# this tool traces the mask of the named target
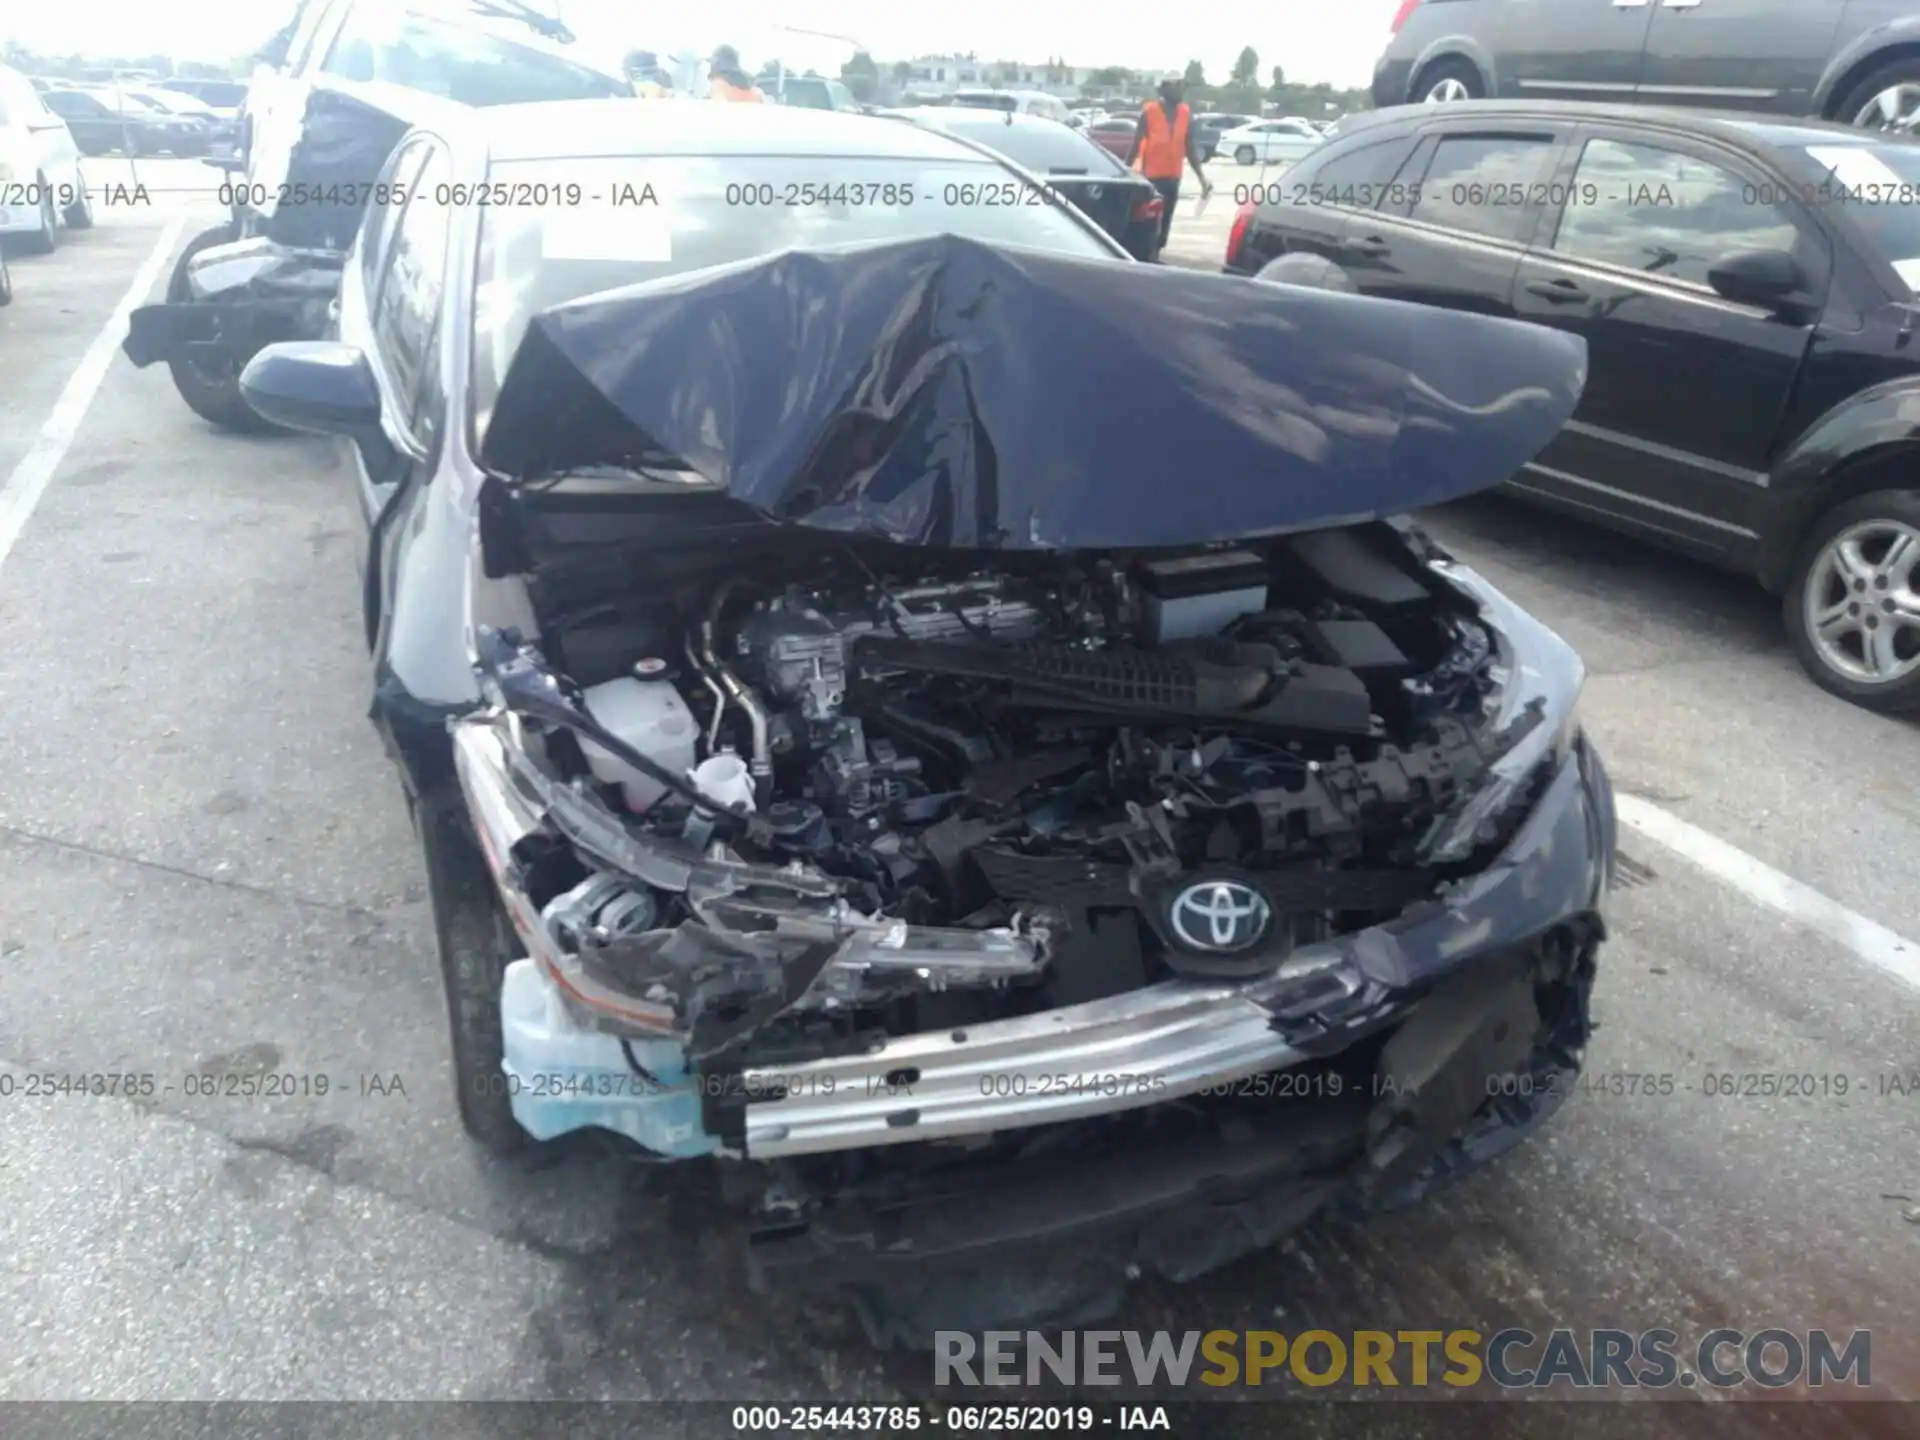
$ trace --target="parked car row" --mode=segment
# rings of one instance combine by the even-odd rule
[[[62,228],[85,229],[93,224],[93,207],[74,137],[58,115],[43,103],[46,97],[19,72],[0,65],[0,271],[4,271],[4,249],[10,247],[20,253],[43,254],[54,250]],[[12,299],[11,274],[0,274],[0,304]]]
[[[1585,340],[1591,373],[1570,424],[1506,483],[1514,494],[1749,574],[1781,598],[1787,631],[1804,668],[1826,689],[1874,710],[1920,709],[1920,328],[1920,141],[1812,120],[1568,102],[1471,102],[1389,109],[1353,122],[1235,217],[1225,268],[1239,275],[1302,273],[1301,256],[1324,262],[1319,274],[1361,294],[1528,322]]]

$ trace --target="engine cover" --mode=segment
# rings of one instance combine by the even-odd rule
[[[837,718],[845,697],[851,645],[859,638],[877,633],[920,642],[973,639],[1022,640],[1038,637],[1044,624],[1041,612],[1030,601],[1009,595],[1003,578],[987,576],[965,581],[866,593],[857,609],[822,594],[795,588],[767,603],[744,621],[737,634],[736,649],[748,672],[769,695],[797,707],[808,721],[828,721]]]

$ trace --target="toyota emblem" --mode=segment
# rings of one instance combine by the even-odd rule
[[[1271,906],[1259,892],[1240,882],[1215,879],[1190,886],[1175,897],[1169,909],[1169,924],[1176,938],[1190,950],[1217,953],[1233,953],[1251,948],[1266,938],[1272,919]]]

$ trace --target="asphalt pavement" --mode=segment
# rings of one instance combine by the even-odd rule
[[[162,284],[173,252],[208,223],[198,168],[149,162],[150,203],[111,207],[50,257],[15,260],[16,303],[0,313],[0,1330],[0,1399],[865,1399],[931,1395],[925,1360],[875,1354],[847,1313],[752,1296],[685,1167],[648,1167],[593,1144],[517,1165],[486,1160],[462,1137],[451,1102],[442,1005],[417,854],[388,764],[364,718],[370,680],[356,593],[357,518],[330,443],[218,436],[180,404],[163,369],[136,371],[118,355],[115,311]],[[1589,1071],[1603,1085],[1574,1097],[1538,1140],[1436,1202],[1361,1229],[1325,1225],[1212,1279],[1141,1288],[1112,1327],[1141,1329],[1619,1327],[1872,1330],[1874,1393],[1920,1400],[1920,1052],[1919,927],[1920,726],[1852,709],[1806,682],[1782,642],[1776,605],[1743,581],[1493,498],[1429,516],[1440,538],[1575,644],[1591,669],[1582,710],[1624,796],[1624,884],[1612,898]],[[1219,191],[1197,221],[1185,200],[1175,250],[1200,265],[1235,208]],[[1724,1405],[1680,1404],[1674,1434],[1754,1433]],[[118,1096],[28,1094],[34,1075],[122,1075]],[[1718,1075],[1794,1075],[1799,1095],[1711,1095]]]

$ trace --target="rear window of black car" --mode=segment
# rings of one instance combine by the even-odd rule
[[[1111,155],[1070,128],[1053,123],[1011,124],[996,117],[962,118],[962,111],[949,111],[941,117],[940,128],[1000,153],[1035,174],[1080,173],[1111,176],[1126,172]]]
[[[1410,186],[1403,189],[1393,184],[1413,145],[1412,135],[1400,135],[1348,148],[1323,156],[1312,156],[1299,164],[1286,180],[1271,188],[1283,192],[1275,198],[1294,203],[1326,204],[1359,209],[1374,209],[1392,196],[1410,194]]]

